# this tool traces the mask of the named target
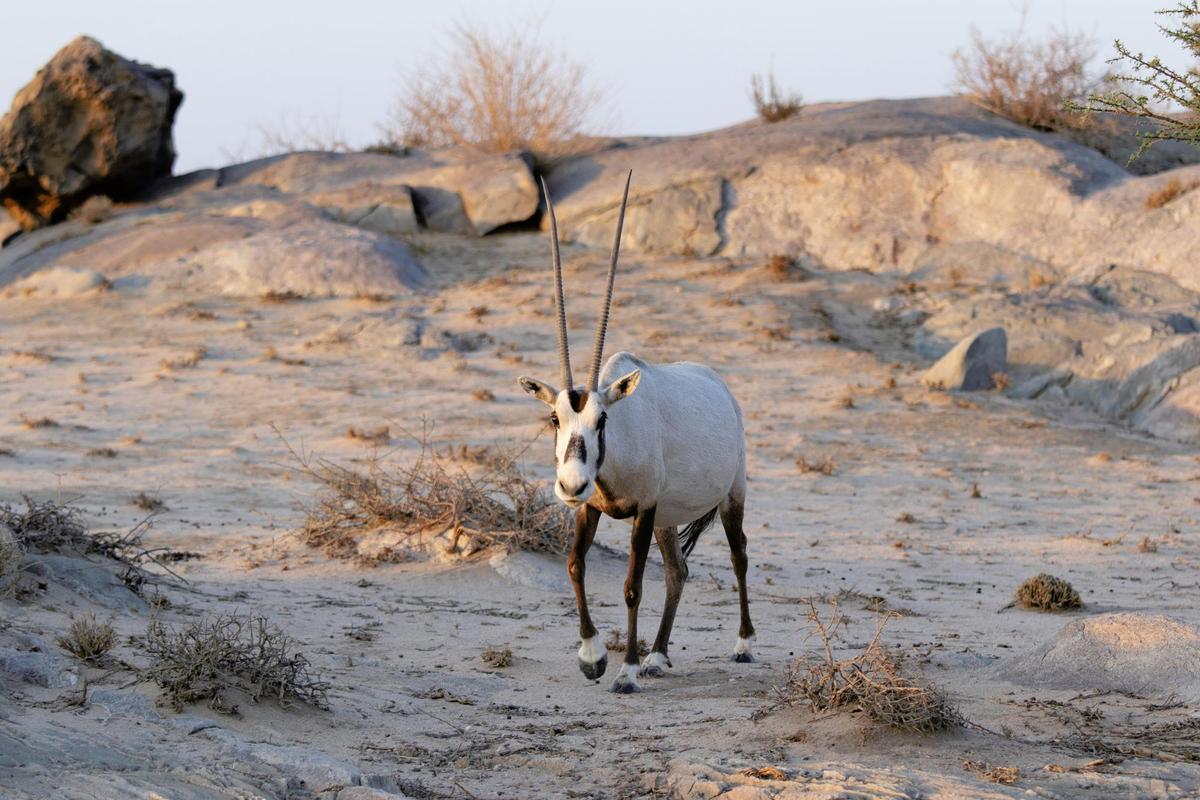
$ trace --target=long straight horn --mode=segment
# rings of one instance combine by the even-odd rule
[[[543,192],[546,202],[551,224],[552,257],[554,273],[555,295],[555,303],[557,315],[557,331],[561,389],[569,391],[574,387],[570,363],[562,272],[556,217],[553,204],[543,176],[540,178]]]
[[[623,224],[632,174],[632,169],[628,174],[618,218],[608,274],[606,291],[602,313],[599,319],[593,349],[593,356],[588,387],[589,391],[596,392],[602,363],[603,349],[610,312],[616,271],[622,234]]]

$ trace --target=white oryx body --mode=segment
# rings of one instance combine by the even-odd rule
[[[634,392],[607,410],[606,457],[596,475],[604,493],[615,506],[625,502],[640,508],[656,508],[655,527],[682,527],[712,512],[733,492],[740,497],[745,495],[745,447],[741,409],[721,378],[711,368],[697,363],[648,364],[627,352],[618,352],[608,359],[599,378],[602,387],[637,369],[641,377]],[[598,500],[593,494],[588,502],[607,512]]]
[[[603,310],[598,326],[587,389],[576,387],[571,373],[556,221],[553,206],[543,183],[551,225],[560,372],[560,388],[526,376],[519,379],[522,388],[551,408],[549,421],[555,432],[556,496],[576,510],[575,536],[567,562],[580,616],[579,667],[588,678],[599,679],[607,667],[607,652],[589,615],[584,584],[586,554],[593,541],[600,515],[632,520],[629,570],[624,589],[628,618],[625,658],[612,691],[639,692],[638,675],[662,676],[671,665],[667,653],[676,609],[689,571],[685,560],[700,535],[719,512],[728,541],[738,586],[741,620],[733,659],[750,662],[754,630],[750,620],[746,584],[746,541],[742,527],[746,485],[745,444],[741,409],[721,378],[711,368],[695,363],[649,364],[626,352],[616,354],[600,367],[629,186],[627,179],[617,225]],[[667,578],[667,599],[652,651],[639,663],[637,621],[646,556],[652,539],[658,542]]]

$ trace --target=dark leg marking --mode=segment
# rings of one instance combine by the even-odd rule
[[[624,589],[628,615],[626,654],[623,662],[628,666],[633,668],[635,676],[640,661],[637,640],[637,618],[641,597],[644,568],[654,530],[655,506],[643,511],[639,511],[633,525],[628,574]],[[613,684],[613,692],[627,693],[639,690],[636,683],[623,683],[619,681]]]
[[[670,637],[676,612],[688,574],[688,568],[681,549],[677,527],[654,528],[654,533],[663,559],[666,581],[666,599],[658,632],[651,652],[662,654],[667,661],[667,665],[671,666],[668,654]],[[644,670],[642,674],[654,677],[662,674],[660,667],[654,666]]]
[[[567,560],[567,570],[575,593],[580,623],[580,638],[586,640],[596,636],[597,632],[589,613],[585,589],[585,563],[586,555],[593,541],[598,523],[600,511],[589,506],[583,506],[576,513],[576,524],[573,545]],[[590,679],[597,679],[603,675],[607,665],[607,657],[593,664],[580,660],[579,666],[584,675]]]
[[[748,561],[746,553],[747,542],[743,529],[743,518],[744,508],[740,501],[730,498],[720,513],[731,551],[731,561],[737,578],[741,619],[739,629],[739,638],[748,639],[754,636],[754,629],[750,619],[746,580]],[[736,654],[734,660],[747,662],[753,660],[749,654]]]

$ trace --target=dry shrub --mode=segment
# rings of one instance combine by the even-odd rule
[[[1144,536],[1138,546],[1138,551],[1144,553],[1154,553],[1158,552],[1159,547],[1157,543],[1148,536]]]
[[[750,95],[756,112],[760,119],[769,123],[785,120],[799,113],[803,107],[802,97],[799,93],[783,91],[778,84],[772,70],[765,77],[755,73],[751,78]]]
[[[294,640],[262,616],[211,615],[176,628],[155,619],[149,624],[146,635],[146,648],[154,663],[143,672],[143,677],[156,682],[162,691],[161,699],[178,712],[191,702],[207,701],[210,708],[236,714],[237,706],[228,702],[227,693],[234,690],[244,693],[254,702],[271,697],[286,708],[299,701],[325,709],[330,685],[314,673],[308,660],[295,650]]]
[[[390,427],[385,425],[369,430],[364,428],[348,427],[346,434],[348,438],[376,446],[383,446],[389,444],[391,440],[390,431]]]
[[[791,667],[782,686],[776,688],[779,699],[786,705],[805,704],[817,712],[846,709],[863,713],[873,722],[904,731],[923,733],[933,733],[962,725],[962,718],[936,687],[914,676],[909,676],[901,659],[884,649],[881,640],[886,624],[896,615],[889,613],[879,616],[874,636],[864,649],[848,659],[836,659],[833,651],[840,629],[847,625],[847,620],[835,603],[829,620],[823,620],[811,599],[806,615],[822,645],[823,653],[815,659],[801,657]]]
[[[61,427],[59,423],[51,418],[44,416],[40,418],[32,418],[22,415],[20,419],[23,428],[32,430],[37,429],[54,428]]]
[[[359,544],[368,534],[386,530],[416,541],[421,534],[445,535],[449,540],[447,551],[468,554],[495,545],[522,550],[563,553],[568,547],[570,512],[535,483],[525,477],[515,462],[518,454],[508,454],[480,463],[473,474],[433,450],[426,431],[413,438],[419,449],[413,462],[387,470],[378,458],[370,457],[365,471],[357,471],[290,451],[304,473],[324,486],[326,492],[307,511],[305,522],[298,535],[307,546],[321,549],[332,558],[358,558]]]
[[[118,452],[114,449],[110,447],[100,447],[98,448],[93,448],[88,450],[86,454],[88,457],[99,458],[113,459],[118,456]]]
[[[978,105],[1015,122],[1040,130],[1057,130],[1082,126],[1079,114],[1066,110],[1065,103],[1084,99],[1098,83],[1089,73],[1089,65],[1097,55],[1097,47],[1093,39],[1085,33],[1063,29],[1054,30],[1045,39],[1036,40],[1026,37],[1023,18],[1017,29],[987,39],[978,28],[972,26],[970,45],[955,51],[952,57],[955,73],[955,85],[959,92]]]
[[[773,280],[780,282],[796,279],[801,281],[809,279],[811,275],[797,260],[782,254],[775,254],[768,258],[763,267]]]
[[[609,635],[605,643],[606,648],[610,651],[624,653],[627,649],[627,638],[624,632],[615,628],[610,630]],[[639,638],[637,642],[638,656],[643,657],[648,654],[649,648],[644,638]]]
[[[1166,184],[1150,194],[1145,201],[1146,208],[1150,210],[1158,209],[1197,187],[1195,183],[1185,184],[1175,178],[1171,178]]]
[[[448,41],[426,68],[409,73],[393,115],[391,139],[404,145],[420,147],[465,146],[488,152],[509,152],[523,148],[545,152],[581,135],[586,119],[600,101],[600,94],[588,86],[584,67],[543,43],[537,25],[526,25],[495,33],[475,24],[461,23],[449,30]]]
[[[184,355],[171,359],[163,359],[161,363],[161,368],[166,370],[189,369],[195,367],[208,356],[207,347],[201,346],[193,349]]]
[[[259,300],[265,304],[280,304],[299,301],[306,299],[304,295],[291,290],[276,291],[278,290],[270,290],[260,296]]]
[[[116,563],[122,570],[120,577],[131,590],[139,594],[143,585],[152,576],[145,566],[152,564],[173,575],[165,561],[176,560],[177,552],[159,548],[145,548],[142,540],[153,521],[153,514],[125,532],[106,531],[91,533],[83,521],[81,510],[66,504],[54,502],[38,502],[26,496],[24,500],[26,507],[23,512],[6,505],[0,505],[0,528],[9,528],[15,540],[15,546],[24,552],[54,553],[79,556],[100,556]]]
[[[97,621],[94,613],[89,612],[74,618],[67,634],[57,639],[57,643],[75,657],[86,662],[96,663],[115,646],[116,640],[114,628],[110,623]]]
[[[89,224],[98,224],[110,218],[114,212],[114,203],[109,197],[102,195],[94,195],[86,199],[82,204],[71,211],[69,215],[70,219],[83,221]]]
[[[166,504],[159,498],[148,494],[143,491],[130,498],[130,502],[136,507],[142,510],[150,512],[160,512],[167,509]]]
[[[817,461],[809,461],[804,455],[800,455],[795,462],[797,467],[802,474],[819,474],[827,476],[832,476],[836,469],[835,464],[831,457],[827,456]]]
[[[513,654],[511,649],[507,647],[503,648],[487,647],[484,651],[481,656],[482,661],[489,666],[496,668],[505,668],[511,666],[513,659]]]
[[[1083,607],[1080,596],[1068,581],[1045,573],[1041,573],[1026,580],[1016,591],[1014,601],[1023,608],[1045,611],[1079,609]]]
[[[1018,767],[1012,766],[993,765],[988,763],[970,760],[966,760],[962,765],[965,770],[988,781],[1004,785],[1010,785],[1016,783],[1020,777],[1020,771]]]
[[[21,571],[24,554],[24,549],[16,538],[6,527],[0,526],[0,599],[7,597],[16,591],[18,577]]]

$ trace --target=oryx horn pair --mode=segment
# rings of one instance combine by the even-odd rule
[[[570,363],[560,249],[555,211],[547,186],[543,177],[541,182],[550,218],[554,275],[561,389],[569,391],[574,388]],[[595,336],[591,369],[587,388],[590,393],[597,390],[607,326],[609,318],[625,213],[632,174],[631,169],[628,174],[621,203],[611,255],[604,301]]]

